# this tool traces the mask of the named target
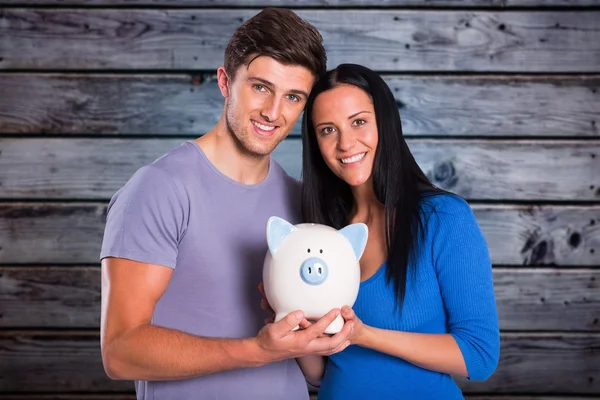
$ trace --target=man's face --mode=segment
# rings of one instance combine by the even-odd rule
[[[262,56],[253,60],[249,66],[244,64],[239,67],[233,80],[227,78],[226,107],[226,120],[228,128],[244,152],[253,156],[264,156],[270,154],[275,148],[289,133],[303,110],[308,94],[314,82],[314,78],[311,72],[304,67],[284,65],[270,57]]]

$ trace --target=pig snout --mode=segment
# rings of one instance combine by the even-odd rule
[[[319,258],[313,257],[305,260],[302,264],[300,270],[300,275],[303,281],[310,285],[319,285],[326,281],[328,273],[328,269],[327,264],[323,260]]]

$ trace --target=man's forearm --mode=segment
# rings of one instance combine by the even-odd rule
[[[102,350],[103,360],[106,372],[113,379],[136,380],[169,380],[184,379],[232,369],[254,367],[262,365],[268,361],[254,339],[237,339],[203,338],[191,335],[180,331],[149,325],[142,325],[124,334],[106,345]]]

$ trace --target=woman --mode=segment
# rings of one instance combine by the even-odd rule
[[[303,120],[303,213],[306,221],[330,225],[338,229],[350,223],[363,222],[369,226],[369,239],[361,260],[361,283],[358,298],[352,309],[342,308],[343,317],[354,324],[348,348],[327,358],[304,360],[301,364],[308,381],[319,386],[319,399],[463,399],[461,391],[450,375],[461,375],[473,380],[486,380],[496,368],[499,355],[499,332],[490,258],[485,240],[467,203],[459,197],[434,187],[419,168],[403,138],[399,112],[392,93],[380,76],[363,66],[343,64],[328,73],[317,82],[307,102]]]

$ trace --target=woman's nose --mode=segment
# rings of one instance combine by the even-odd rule
[[[341,131],[338,138],[338,148],[343,151],[346,151],[351,149],[355,146],[356,142],[356,139],[354,135],[350,133],[346,133],[342,131]]]

